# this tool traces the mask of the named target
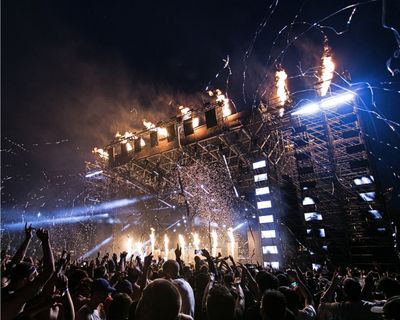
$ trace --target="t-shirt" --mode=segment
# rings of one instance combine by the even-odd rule
[[[88,305],[84,305],[77,313],[76,318],[78,320],[105,320],[105,318],[102,318],[98,309],[92,310],[90,309]]]
[[[319,315],[320,319],[351,320],[375,320],[382,319],[380,315],[371,312],[371,308],[374,306],[374,303],[367,301],[360,300],[355,302],[345,302],[325,303],[321,303],[319,310]]]
[[[177,288],[180,294],[182,299],[182,303],[181,312],[182,313],[186,314],[192,317],[194,316],[195,301],[193,289],[187,281],[181,278],[178,278],[178,279],[171,280]]]

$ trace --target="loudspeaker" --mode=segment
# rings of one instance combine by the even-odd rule
[[[156,131],[151,131],[150,134],[150,143],[151,147],[154,147],[158,145],[158,132]]]
[[[215,108],[210,110],[209,110],[205,112],[206,122],[207,128],[210,128],[218,125],[217,121],[216,112]]]
[[[168,137],[167,139],[169,143],[170,142],[176,139],[175,125],[173,124],[169,126],[167,127]]]
[[[188,119],[183,121],[183,127],[185,136],[189,135],[194,133],[193,125],[192,123],[192,119]]]

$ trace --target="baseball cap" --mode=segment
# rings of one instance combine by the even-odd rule
[[[98,278],[94,280],[92,284],[92,290],[93,292],[97,291],[110,292],[115,292],[116,290],[116,289],[112,287],[106,279],[100,278]]]

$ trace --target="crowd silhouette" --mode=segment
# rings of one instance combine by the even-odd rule
[[[49,231],[42,229],[34,230],[31,225],[25,225],[25,238],[13,256],[2,250],[1,257],[1,320],[17,319],[106,320],[157,319],[175,320],[180,319],[210,320],[247,319],[274,320],[297,319],[400,319],[400,274],[377,269],[363,270],[353,267],[335,269],[324,267],[319,270],[302,270],[294,264],[280,270],[264,268],[257,264],[242,264],[231,257],[213,256],[204,248],[201,256],[196,256],[193,264],[183,261],[181,248],[177,246],[175,250],[175,259],[165,261],[160,257],[155,257],[150,253],[142,261],[140,257],[128,257],[127,252],[100,255],[100,251],[92,260],[74,261],[66,251],[54,258]],[[26,256],[32,237],[37,237],[41,243],[42,257]]]

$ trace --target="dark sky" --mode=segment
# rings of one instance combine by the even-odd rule
[[[223,61],[229,55],[231,72],[228,93],[240,110],[251,107],[252,97],[258,86],[267,87],[271,84],[263,77],[276,67],[267,63],[270,52],[274,59],[286,45],[287,34],[272,45],[279,31],[299,13],[298,21],[313,23],[356,1],[284,0],[276,1],[244,0],[210,1],[79,1],[9,0],[2,2],[2,105],[1,114],[3,195],[11,204],[23,201],[25,195],[41,185],[46,177],[68,177],[84,171],[84,160],[92,160],[91,148],[106,144],[116,132],[139,127],[143,117],[155,122],[172,115],[174,104],[194,104],[201,101],[200,97],[209,81],[216,88],[225,89],[228,73]],[[323,28],[329,39],[339,73],[345,69],[351,73],[353,82],[367,81],[373,83],[377,106],[390,119],[399,123],[399,93],[384,92],[382,88],[399,90],[399,85],[381,84],[388,81],[399,82],[399,76],[392,77],[386,68],[386,61],[396,49],[396,42],[392,32],[381,26],[381,0],[358,6],[350,24],[346,25],[352,9],[336,14],[321,24],[345,33],[338,35],[329,28]],[[290,46],[280,61],[291,77],[299,74],[298,65],[306,69],[318,63],[322,50],[323,38],[320,31],[312,29]],[[399,146],[399,126],[394,134],[383,121],[374,119],[372,123],[377,129],[370,132],[378,139]],[[384,148],[376,143],[376,154],[382,157],[380,167],[394,167],[399,173],[399,150]],[[291,84],[300,88],[313,86],[309,79],[296,79]],[[304,23],[292,27],[290,38],[308,29]],[[242,96],[243,72],[247,65],[246,104]],[[394,179],[390,168],[382,174],[389,176],[388,185],[398,186],[398,179]],[[371,98],[366,91],[365,101],[371,107]],[[249,58],[244,61],[245,51],[252,48]],[[259,26],[268,18],[264,28]],[[260,30],[254,43],[256,31]]]

